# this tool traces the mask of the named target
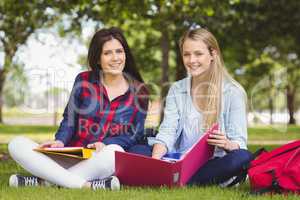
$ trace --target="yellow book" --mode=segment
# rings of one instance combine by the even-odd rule
[[[80,159],[86,159],[90,158],[95,150],[96,149],[92,149],[81,147],[63,147],[61,148],[39,148],[33,149],[36,151],[47,154],[53,154],[58,155],[75,158]]]

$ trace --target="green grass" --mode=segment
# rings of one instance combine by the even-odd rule
[[[249,140],[256,140],[260,141],[269,140],[295,140],[300,138],[300,126],[287,126],[281,125],[283,126],[270,126],[258,127],[248,128],[248,132]]]
[[[1,124],[0,127],[0,143],[6,143],[11,139],[19,135],[25,135],[30,138],[40,142],[43,141],[49,140],[54,138],[54,134],[56,131],[58,127],[54,126],[45,126],[39,125],[41,126],[31,125],[5,125]]]
[[[286,196],[288,197],[278,195],[270,196],[253,196],[248,194],[249,190],[249,184],[246,183],[237,188],[230,188],[222,189],[218,187],[196,187],[170,188],[163,187],[159,188],[149,188],[123,187],[121,191],[116,192],[106,191],[99,191],[95,192],[85,189],[80,190],[51,188],[46,187],[30,188],[12,188],[8,187],[8,180],[10,175],[14,173],[19,173],[26,174],[26,172],[12,160],[10,158],[5,160],[1,159],[1,156],[7,157],[7,144],[0,144],[0,200],[5,199],[19,200],[22,199],[34,200],[47,199],[51,200],[68,199],[105,199],[109,200],[116,199],[141,199],[145,200],[150,199],[164,199],[168,200],[185,199],[214,199],[212,200],[224,199],[297,199],[297,196],[292,195]],[[53,126],[30,126],[18,125],[14,126],[8,125],[0,125],[0,142],[7,142],[8,139],[22,134],[30,137],[36,140],[41,140],[52,139],[57,127]],[[263,127],[249,128],[249,140],[265,141],[268,140],[292,140],[300,138],[300,126],[289,126],[286,130],[282,128]],[[249,150],[253,152],[263,146],[261,145],[249,145]],[[271,150],[279,145],[264,145],[267,150]]]
[[[240,199],[284,199],[297,199],[298,197],[293,195],[285,196],[278,195],[270,196],[257,196],[249,195],[249,184],[245,183],[237,188],[227,188],[223,189],[215,186],[213,187],[194,187],[172,188],[163,187],[157,188],[143,187],[145,188],[133,187],[124,187],[119,191],[91,191],[87,189],[61,189],[54,187],[21,188],[12,188],[8,187],[8,179],[11,174],[16,173],[26,174],[27,173],[10,158],[8,160],[0,161],[0,199],[21,200],[19,199],[38,200],[42,199],[45,200],[68,200],[79,199],[84,200],[97,199],[114,200],[126,199],[131,200],[135,199],[148,200],[161,200],[159,199],[174,200],[188,199],[191,200],[208,199],[217,200]],[[0,154],[7,154],[7,145],[3,143],[0,147]],[[257,145],[255,146],[250,146],[249,150],[255,150],[261,146]],[[274,148],[274,146],[267,146],[268,149]]]

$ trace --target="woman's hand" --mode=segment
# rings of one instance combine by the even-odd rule
[[[222,148],[226,151],[231,151],[237,149],[239,149],[239,145],[236,143],[229,140],[224,133],[218,130],[214,130],[209,136],[207,140],[208,144]]]
[[[96,152],[100,152],[106,145],[104,143],[100,142],[96,142],[94,143],[88,144],[87,146],[88,148],[92,148],[96,149]]]
[[[152,158],[156,159],[160,159],[167,153],[167,149],[165,145],[161,144],[157,144],[159,143],[153,145],[152,155]]]
[[[39,147],[42,148],[50,147],[53,148],[57,148],[64,147],[64,143],[63,142],[59,140],[54,140],[56,141],[48,141],[40,144]]]

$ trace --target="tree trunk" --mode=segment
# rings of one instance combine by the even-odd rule
[[[273,91],[274,90],[273,83],[273,79],[271,74],[269,77],[269,85],[270,91],[269,100],[268,104],[269,103],[270,119],[270,124],[273,124],[273,117],[274,109],[273,100],[274,96]]]
[[[3,105],[3,90],[6,78],[7,72],[8,74],[9,69],[11,69],[12,61],[14,56],[17,49],[17,45],[12,45],[10,46],[6,44],[4,44],[4,64],[3,68],[0,69],[0,123],[3,123],[3,115],[2,111]]]
[[[286,93],[287,101],[287,106],[289,114],[289,124],[295,124],[296,122],[295,118],[294,117],[295,110],[293,109],[295,109],[294,105],[295,101],[295,97],[296,91],[292,86],[288,85],[287,88],[287,95]]]
[[[0,123],[3,123],[2,113],[3,101],[3,89],[5,80],[6,74],[4,69],[1,69],[0,72]]]
[[[161,93],[161,104],[162,102],[161,108],[164,108],[165,104],[165,98],[167,94],[169,87],[168,88],[168,83],[169,77],[168,79],[169,67],[169,56],[170,46],[168,32],[165,30],[162,31],[162,32],[160,44],[162,53],[162,66],[161,64],[162,69],[162,73],[161,84],[162,88]],[[160,123],[162,121],[163,117],[163,109],[161,109],[160,119]]]
[[[12,59],[15,52],[13,48],[11,49],[6,49],[5,47],[5,52],[4,64],[3,68],[0,69],[0,123],[3,123],[3,115],[2,111],[3,105],[3,90],[8,69],[11,67]]]
[[[161,82],[162,86],[164,86],[168,83],[169,63],[169,39],[168,34],[163,32],[162,34],[161,41],[160,46],[161,44],[162,56],[162,77]],[[162,97],[165,97],[166,93],[168,89],[169,88],[163,87],[164,90],[162,92]]]
[[[272,97],[269,97],[269,104],[270,118],[270,122],[268,123],[273,124],[273,116],[274,110],[273,101]]]

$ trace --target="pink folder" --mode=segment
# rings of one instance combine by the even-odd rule
[[[164,185],[169,186],[182,186],[186,184],[191,177],[195,174],[197,170],[207,162],[212,156],[214,151],[214,147],[207,144],[207,139],[210,132],[219,128],[217,124],[210,129],[200,138],[198,142],[193,145],[179,160],[172,162],[164,160],[153,159],[153,158],[135,154],[123,152],[115,152],[116,171],[115,174],[120,179],[121,184],[133,186],[160,186]]]

